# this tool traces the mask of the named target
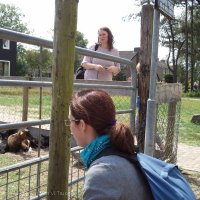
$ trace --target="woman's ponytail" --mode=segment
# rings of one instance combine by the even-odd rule
[[[116,123],[116,124],[113,128],[110,134],[110,139],[111,143],[115,148],[121,152],[126,153],[131,153],[131,154],[135,152],[136,150],[135,146],[134,137],[131,132],[130,128],[128,126],[121,123]]]

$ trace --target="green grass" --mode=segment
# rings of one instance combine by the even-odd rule
[[[191,122],[192,114],[200,114],[200,98],[198,99],[186,98],[182,98],[181,107],[181,112],[179,134],[179,142],[194,145],[200,146],[200,125],[194,124]],[[21,88],[0,88],[0,106],[17,106],[22,107],[22,92],[23,92]],[[48,89],[42,89],[42,118],[47,120],[50,116],[51,110],[51,91]],[[39,102],[40,104],[39,95],[39,89],[33,89],[33,88],[29,90],[29,110],[30,108],[29,114],[33,113],[32,115],[34,116],[34,112],[37,113],[39,112]],[[130,97],[124,96],[112,96],[112,98],[115,103],[116,109],[119,110],[130,109]],[[129,123],[129,115],[128,114],[124,115],[117,115],[117,119],[124,122]],[[166,110],[163,114],[165,115]]]
[[[15,107],[19,107],[22,111],[23,97],[23,91],[22,89],[17,87],[15,88],[11,88],[5,87],[7,88],[2,87],[4,88],[0,88],[0,106],[7,106],[11,108],[12,106],[12,110],[15,110],[14,106]],[[39,113],[40,101],[40,92],[39,88],[35,89],[29,89],[29,113],[31,116],[35,114],[35,113]],[[42,92],[42,118],[45,119],[46,119],[50,117],[51,109],[51,91],[48,89],[43,89]]]
[[[200,99],[184,98],[182,98],[181,109],[180,125],[179,134],[180,132],[179,138],[179,142],[185,143],[187,144],[196,145],[200,146],[200,124],[195,124],[191,122],[192,116],[195,114],[200,114]]]
[[[112,96],[112,98],[116,107],[116,110],[121,110],[130,109],[130,97],[124,96]]]
[[[192,145],[200,146],[200,126],[199,124],[195,124],[191,122],[192,116],[195,114],[200,114],[200,97],[199,99],[195,98],[182,98],[181,103],[180,121],[179,130],[179,142],[187,144]],[[112,96],[114,103],[115,101],[116,109],[122,110],[120,109],[126,109],[130,108],[130,99],[129,97],[115,96],[113,98]],[[126,119],[127,122],[127,114],[125,118],[123,115],[119,115],[118,118],[122,121]],[[165,107],[164,109],[162,109],[165,110],[166,113]]]

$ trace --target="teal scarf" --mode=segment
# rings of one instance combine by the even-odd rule
[[[100,153],[101,151],[110,146],[110,136],[108,135],[103,135],[96,138],[89,144],[88,144],[80,154],[80,156],[86,168],[89,168],[91,164]]]

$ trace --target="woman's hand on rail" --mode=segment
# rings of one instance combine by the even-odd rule
[[[108,70],[111,74],[112,72],[114,76],[118,74],[120,71],[120,67],[115,66],[111,66],[105,69]]]
[[[100,71],[105,71],[106,70],[102,65],[98,65],[98,63],[95,68],[95,70]]]

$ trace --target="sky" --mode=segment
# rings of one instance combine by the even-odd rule
[[[110,28],[114,36],[114,46],[119,50],[134,50],[134,48],[140,46],[140,20],[123,21],[122,17],[123,18],[132,13],[138,13],[141,9],[141,7],[136,7],[134,4],[134,0],[122,0],[124,1],[116,0],[79,0],[78,7],[78,13],[77,30],[84,34],[84,36],[89,42],[88,47],[94,44],[97,40],[97,32],[100,27],[105,26]],[[0,3],[12,4],[21,9],[21,13],[25,15],[24,21],[27,23],[30,30],[33,30],[33,35],[39,37],[52,40],[53,34],[54,21],[55,5],[55,0],[0,0]],[[162,59],[165,55],[163,49],[159,49],[159,58]]]

